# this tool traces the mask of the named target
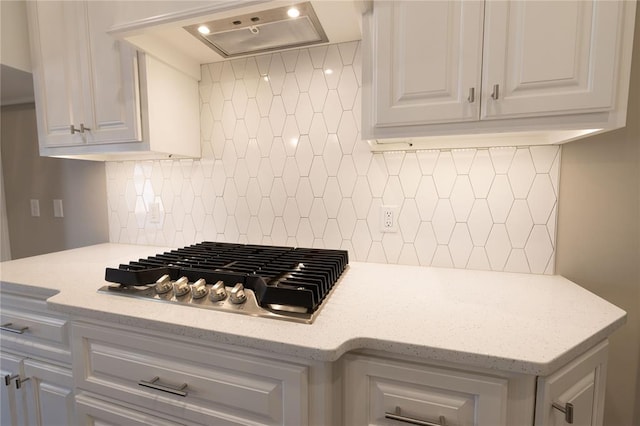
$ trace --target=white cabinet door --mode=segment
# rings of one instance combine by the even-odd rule
[[[28,425],[26,409],[24,403],[24,391],[16,389],[14,376],[24,377],[22,369],[22,358],[5,352],[0,352],[0,369],[2,377],[1,388],[0,425],[5,426],[15,426]]]
[[[507,379],[486,376],[434,367],[363,356],[348,355],[345,359],[344,379],[345,387],[345,425],[386,425],[407,423],[458,426],[506,426],[507,406]]]
[[[27,392],[26,403],[31,426],[45,426],[49,425],[64,426],[71,426],[75,424],[73,409],[74,405],[73,382],[70,369],[26,358],[24,362],[24,376],[30,379],[24,383]]]
[[[172,421],[153,416],[139,411],[133,410],[88,396],[84,393],[80,393],[76,398],[77,416],[77,424],[92,426],[118,426],[122,425],[135,426],[146,426],[150,425],[159,426],[174,426],[192,424]]]
[[[83,144],[83,139],[80,133],[71,134],[70,127],[73,123],[78,128],[83,119],[82,89],[78,54],[81,48],[78,44],[81,40],[78,36],[77,9],[75,2],[47,1],[43,2],[28,2],[30,37],[32,56],[32,70],[34,78],[34,89],[40,145],[57,146]]]
[[[608,344],[606,340],[550,376],[538,378],[535,426],[562,426],[570,423],[565,413],[553,406],[554,402],[559,407],[566,409],[566,404],[571,404],[573,408],[573,420],[571,424],[578,426],[601,426],[603,422],[603,415],[606,378],[606,368]]]
[[[452,2],[448,1],[383,1],[375,3],[372,33],[374,44],[372,48],[373,64],[373,125],[378,127],[475,120],[479,119],[483,3],[475,1]]]
[[[482,119],[552,115],[610,110],[614,104],[615,86],[617,71],[618,43],[623,2],[617,1],[578,0],[572,1],[532,1],[513,0],[486,2],[482,94]]]

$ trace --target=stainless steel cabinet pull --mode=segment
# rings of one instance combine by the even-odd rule
[[[395,406],[395,413],[385,412],[385,418],[394,420],[406,423],[411,424],[422,426],[446,426],[446,421],[445,417],[441,415],[438,422],[433,422],[402,416],[400,407]]]
[[[13,323],[7,323],[0,325],[0,329],[4,331],[7,331],[18,334],[24,334],[24,332],[30,327],[26,326],[21,327],[19,326],[14,326]]]
[[[165,384],[161,384],[157,375],[150,381],[141,380],[137,383],[142,386],[169,393],[180,396],[185,397],[188,395],[186,390],[188,385],[186,383],[181,385],[180,387],[173,387]]]
[[[86,131],[90,131],[91,129],[87,127],[86,128],[82,122],[80,125],[80,129],[76,129],[74,125],[72,124],[71,123],[70,128],[71,134],[79,133],[83,133]]]
[[[4,376],[4,378],[5,386],[9,386],[12,380],[19,377],[19,374],[16,374],[12,375],[8,374]]]
[[[19,376],[16,380],[15,385],[16,385],[16,389],[20,389],[22,387],[22,383],[30,380],[30,378],[25,378],[21,379]]]
[[[83,123],[81,123],[80,126],[80,132],[83,133],[86,131],[90,131],[91,129],[92,128],[85,127]]]
[[[469,89],[469,94],[467,99],[469,103],[474,103],[475,99],[475,88],[473,87]]]
[[[495,84],[493,87],[493,90],[491,94],[491,98],[495,100],[498,100],[499,98],[499,84]]]
[[[553,408],[556,409],[565,414],[565,422],[569,424],[573,424],[574,416],[573,417],[574,412],[574,408],[573,404],[569,403],[565,403],[565,405],[564,406],[559,403],[553,402],[552,405]]]

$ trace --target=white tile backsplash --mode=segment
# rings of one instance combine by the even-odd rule
[[[202,159],[106,163],[111,242],[180,246],[203,240],[340,248],[349,249],[352,260],[553,274],[560,148],[556,146],[372,153],[358,134],[360,120],[361,56],[359,41],[203,65],[200,86]],[[397,233],[380,233],[380,210],[383,205],[397,206]],[[151,220],[151,203],[159,205],[159,220]]]

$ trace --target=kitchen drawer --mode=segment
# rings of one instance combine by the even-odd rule
[[[344,360],[345,388],[345,425],[387,425],[407,423],[458,426],[482,425],[491,426],[506,425],[507,391],[507,383],[506,379],[399,361],[359,355],[348,355]]]
[[[206,424],[278,424],[302,425],[307,423],[308,366],[291,364],[236,351],[229,351],[214,347],[206,347],[146,334],[143,330],[132,332],[109,329],[94,325],[73,323],[73,349],[75,362],[74,371],[76,387],[112,398],[195,422]]]
[[[45,357],[64,362],[70,362],[69,335],[68,317],[49,311],[45,300],[32,298],[14,294],[3,293],[0,315],[0,322],[3,326],[0,336],[3,348],[26,353],[30,356]]]

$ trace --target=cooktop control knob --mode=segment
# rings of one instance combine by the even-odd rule
[[[201,278],[196,281],[193,285],[192,290],[192,297],[195,299],[200,299],[206,296],[208,292],[208,288],[206,286],[206,282],[205,280]]]
[[[215,301],[219,301],[224,300],[227,296],[226,287],[225,289],[224,283],[223,281],[219,281],[214,284],[210,290],[209,296],[210,300]]]
[[[232,303],[237,304],[241,304],[245,302],[246,300],[246,295],[244,289],[244,287],[242,283],[237,283],[233,288],[230,293],[229,298]]]
[[[184,296],[185,295],[190,292],[190,286],[186,277],[182,277],[175,281],[174,286],[174,290],[176,297]]]
[[[167,293],[173,289],[173,286],[169,275],[164,275],[161,277],[156,281],[155,288],[156,293],[161,294]]]

